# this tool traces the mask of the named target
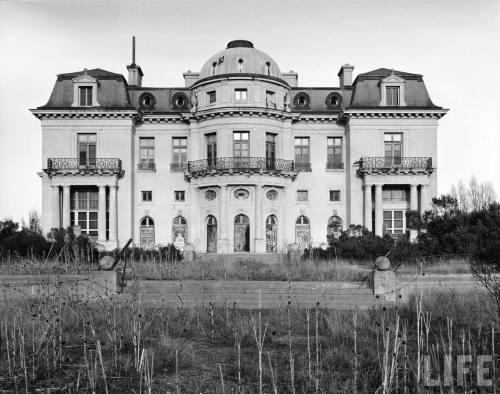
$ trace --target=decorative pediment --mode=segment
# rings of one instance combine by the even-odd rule
[[[405,80],[402,78],[394,74],[392,74],[382,80],[381,82],[385,84],[394,83],[405,83]]]
[[[380,81],[379,85],[380,87],[380,106],[405,106],[405,80],[398,76],[392,73],[390,75]]]
[[[98,80],[88,74],[86,69],[84,69],[84,73],[72,79],[73,85],[74,96],[73,107],[92,107],[99,106],[97,99],[97,92],[99,85]],[[85,89],[85,93],[81,94],[80,89]],[[91,96],[90,98],[86,96]]]
[[[78,76],[72,79],[72,82],[75,83],[84,83],[97,84],[97,80],[93,77],[85,73],[83,74]]]

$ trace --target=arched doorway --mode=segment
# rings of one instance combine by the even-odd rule
[[[234,252],[250,252],[250,233],[249,218],[245,215],[241,214],[236,216],[234,222]]]
[[[206,222],[207,230],[207,252],[212,253],[218,252],[217,251],[217,221],[215,217],[211,215],[210,214],[207,218]]]
[[[266,220],[266,251],[269,252],[276,252],[277,250],[277,219],[275,215],[269,215]]]
[[[188,231],[187,222],[185,218],[181,216],[178,216],[174,218],[172,227],[173,241],[175,247],[181,251],[183,251],[186,243],[187,243],[187,237]]]
[[[295,232],[296,242],[301,249],[307,248],[310,243],[310,223],[308,218],[302,215],[297,218],[295,228]]]
[[[140,247],[144,249],[153,249],[155,242],[155,233],[154,222],[152,218],[148,216],[146,216],[141,219],[140,224]]]
[[[339,237],[342,231],[343,227],[343,223],[341,218],[337,216],[333,216],[329,218],[327,228],[327,236],[331,236],[335,238]]]

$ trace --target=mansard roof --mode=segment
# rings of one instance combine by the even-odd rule
[[[58,80],[72,79],[78,76],[84,75],[86,74],[93,77],[97,79],[113,79],[126,81],[123,75],[115,73],[103,69],[97,68],[93,68],[95,69],[85,70],[69,73],[58,74]]]
[[[404,108],[427,109],[432,108],[437,109],[442,107],[436,106],[432,101],[427,91],[422,75],[384,68],[380,68],[369,72],[358,75],[353,84],[353,89],[352,96],[349,108],[369,108],[380,107],[381,97],[381,82],[389,76],[394,75],[404,80],[404,100],[405,106],[399,108]]]

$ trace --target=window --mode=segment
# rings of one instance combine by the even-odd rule
[[[272,169],[272,170],[276,168],[276,134],[266,133],[266,169]]]
[[[209,190],[205,192],[205,199],[211,201],[215,200],[217,196],[217,193],[213,190]]]
[[[398,165],[401,164],[402,150],[402,133],[384,133],[384,149],[386,162],[386,166]]]
[[[98,237],[98,222],[99,194],[98,190],[78,189],[72,190],[71,194],[70,209],[70,221],[72,226],[79,226],[81,233],[93,237]]]
[[[207,93],[209,100],[209,104],[217,103],[216,102],[216,91],[211,91],[207,92]]]
[[[267,75],[271,75],[271,66],[270,62],[266,62],[265,65],[266,63],[266,73]]]
[[[398,210],[392,211],[383,211],[383,228],[384,234],[391,234],[389,235],[398,234],[403,234],[405,229],[404,226],[404,211]]]
[[[217,66],[217,62],[213,62],[212,65],[212,75],[215,75],[216,74]]]
[[[343,156],[342,147],[342,137],[327,137],[327,169],[343,169],[343,161],[342,154]]]
[[[399,188],[393,188],[389,189],[383,189],[382,192],[383,200],[386,201],[403,202],[407,200],[407,194],[405,189]]]
[[[250,193],[245,189],[236,189],[233,194],[235,198],[241,200],[248,199],[250,195]]]
[[[171,172],[182,172],[185,164],[187,160],[187,138],[183,137],[172,137],[172,153]]]
[[[96,166],[96,134],[77,134],[78,152],[78,156],[79,166]]]
[[[238,71],[241,73],[243,70],[243,59],[240,58],[238,61]]]
[[[145,171],[155,171],[155,162],[154,158],[155,142],[153,137],[140,137],[139,140],[139,160],[138,169]]]
[[[399,96],[400,88],[396,86],[390,86],[386,87],[386,105],[389,106],[399,106]]]
[[[267,191],[266,196],[269,200],[273,201],[277,199],[278,197],[278,192],[276,190],[272,189],[272,190]]]
[[[327,236],[331,236],[335,238],[338,238],[341,234],[343,226],[343,223],[341,218],[337,216],[333,216],[329,218],[327,226]]]
[[[234,167],[248,167],[249,163],[248,159],[249,155],[249,132],[243,132],[239,131],[233,133],[233,147]]]
[[[144,93],[140,96],[139,100],[140,106],[141,108],[152,109],[154,106],[156,102],[155,98],[154,97],[151,93]]]
[[[152,201],[152,191],[142,191],[141,193],[142,197],[142,201],[148,202]]]
[[[175,191],[174,193],[174,197],[176,202],[184,202],[185,200],[185,191]]]
[[[295,107],[299,107],[302,109],[309,109],[309,107],[310,99],[308,94],[304,92],[300,92],[294,96],[294,103]]]
[[[214,132],[214,134],[210,134],[206,136],[207,142],[207,154],[208,168],[213,167],[216,165],[217,157],[217,136]]]
[[[298,190],[297,193],[297,201],[308,201],[308,190]]]
[[[235,99],[238,101],[246,101],[247,99],[247,89],[235,89]]]
[[[92,89],[94,88],[87,86],[82,86],[78,88],[79,92],[79,106],[92,106]]]
[[[295,137],[295,167],[296,171],[300,171],[309,172],[311,171],[310,160],[309,137]]]
[[[330,201],[340,201],[340,191],[338,190],[331,190],[330,189],[329,194]]]
[[[275,92],[271,91],[266,91],[266,107],[271,108],[276,108],[275,96]]]

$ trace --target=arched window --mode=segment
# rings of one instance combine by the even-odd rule
[[[307,217],[303,216],[299,216],[296,221],[296,224],[299,225],[308,225],[309,223],[309,219]]]
[[[240,214],[235,217],[234,222],[234,252],[250,252],[250,232],[249,219],[246,215]]]
[[[329,218],[327,228],[327,235],[331,236],[336,237],[340,236],[340,234],[343,228],[343,223],[341,218],[337,216],[333,216]]]
[[[178,216],[173,219],[172,230],[173,240],[174,246],[176,246],[179,250],[183,251],[184,247],[187,242],[188,231],[187,220],[182,216]]]
[[[211,215],[209,215],[206,220],[207,238],[207,252],[212,253],[213,253],[217,252],[217,221],[215,217]]]
[[[310,223],[308,218],[302,215],[297,218],[295,226],[295,230],[296,242],[301,249],[307,248],[309,246],[311,238],[310,233]]]
[[[155,242],[155,233],[154,222],[152,218],[148,216],[144,216],[140,221],[140,247],[144,249],[153,249]]]
[[[269,252],[276,252],[277,250],[277,219],[275,215],[269,215],[266,220],[266,251]]]

